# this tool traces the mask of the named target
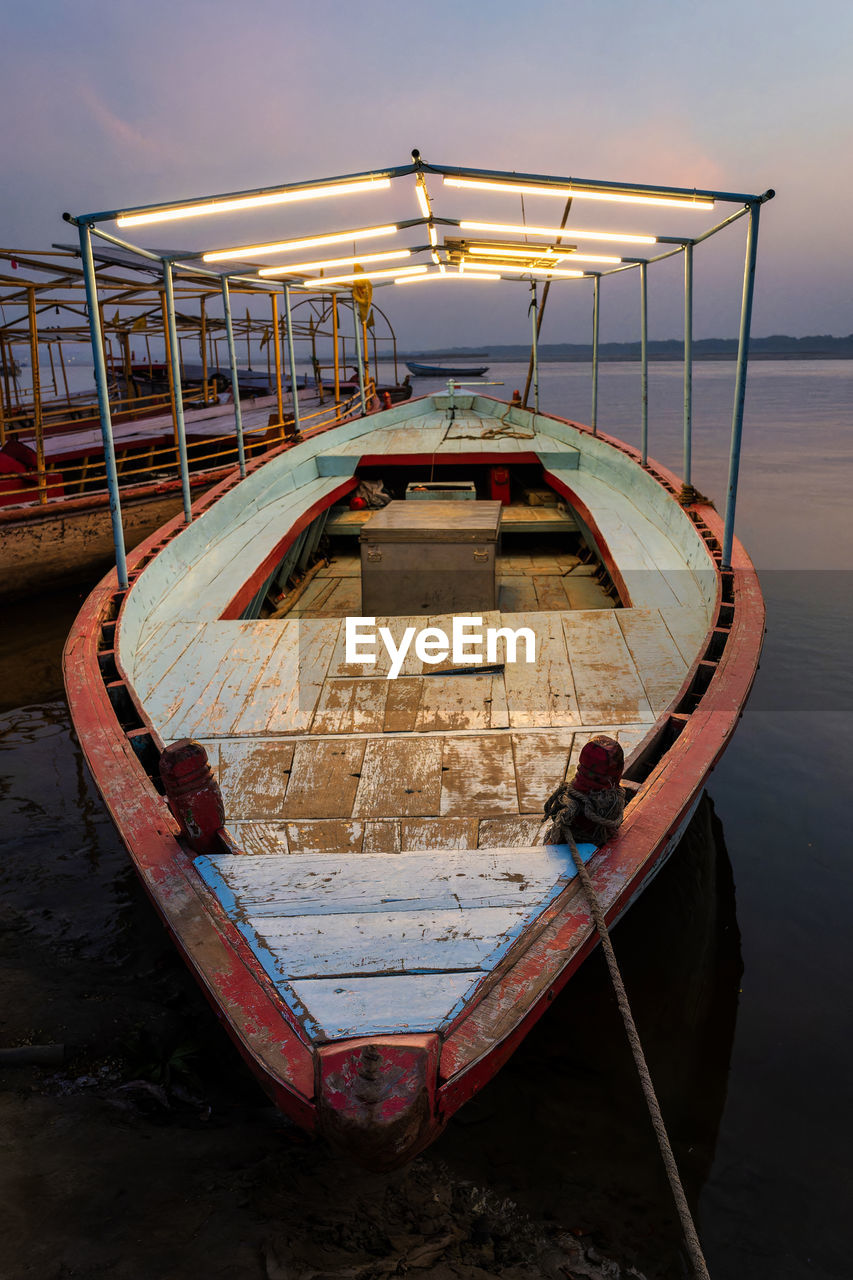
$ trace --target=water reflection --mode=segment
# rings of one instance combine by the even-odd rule
[[[680,1275],[680,1231],[602,954],[596,950],[498,1077],[455,1118],[437,1151],[459,1173],[477,1180],[486,1170],[529,1212],[554,1218],[591,1233],[620,1257],[634,1261],[646,1277]],[[675,855],[614,931],[614,946],[692,1210],[711,1169],[727,1087],[742,968],[732,873],[721,825],[706,794]]]

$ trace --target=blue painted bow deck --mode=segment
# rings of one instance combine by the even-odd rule
[[[232,855],[198,860],[198,872],[242,932],[269,976],[318,1040],[396,1030],[428,1030],[443,1025],[575,873],[567,849],[534,845],[546,796],[573,771],[579,750],[593,732],[618,736],[628,756],[675,696],[704,641],[711,616],[715,578],[703,542],[685,513],[627,458],[573,427],[476,396],[456,396],[457,416],[450,422],[446,397],[435,396],[343,425],[272,460],[224,496],[164,549],[134,584],[125,603],[117,641],[122,666],[163,743],[189,736],[204,742],[224,796]],[[343,615],[360,613],[358,566],[344,555],[318,574],[300,609],[282,620],[222,621],[222,610],[307,507],[328,501],[363,456],[400,453],[438,458],[463,452],[533,452],[590,510],[631,594],[630,608],[589,594],[570,562],[512,553],[501,566],[500,610],[484,615],[484,626],[533,627],[538,639],[536,666],[511,664],[494,674],[444,675],[409,655],[396,682],[386,679],[387,659],[367,668],[345,664]],[[399,637],[406,625],[449,625],[450,618],[377,618]]]

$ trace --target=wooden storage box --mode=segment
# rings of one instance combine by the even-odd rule
[[[473,501],[477,498],[475,483],[467,481],[430,481],[428,482],[413,482],[407,485],[405,496],[407,500],[451,501],[464,500]]]
[[[495,501],[451,501],[416,502],[394,501],[370,517],[360,530],[363,616],[476,612],[494,609],[497,601],[496,568],[502,503]]]

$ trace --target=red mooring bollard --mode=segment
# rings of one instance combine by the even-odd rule
[[[216,850],[218,846],[217,836],[225,821],[224,805],[220,789],[210,769],[206,750],[201,744],[185,739],[168,746],[161,755],[159,765],[169,807],[180,826],[182,836],[196,852],[206,854]]]

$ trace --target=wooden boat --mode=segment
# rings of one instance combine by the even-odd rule
[[[604,732],[624,748],[626,811],[616,835],[600,847],[579,845],[606,917],[616,921],[674,851],[749,695],[763,639],[764,611],[755,570],[733,533],[733,504],[724,524],[708,501],[645,454],[591,426],[453,389],[348,420],[251,462],[196,502],[191,524],[175,519],[137,548],[89,597],[69,636],[63,663],[70,708],[84,753],[146,889],[242,1054],[275,1102],[300,1125],[375,1167],[394,1167],[424,1148],[499,1068],[597,943],[593,922],[567,846],[539,844],[544,799],[569,776],[588,738]],[[400,495],[435,477],[471,481],[480,501],[405,502]],[[350,509],[348,499],[364,481],[380,480],[397,501],[377,513]],[[491,634],[484,650],[443,647],[435,632],[458,625]],[[354,627],[381,627],[371,656],[349,647]],[[533,639],[533,660],[512,638],[525,630]],[[498,470],[504,500],[488,500]],[[424,173],[419,159],[393,176]]]
[[[479,377],[488,372],[488,366],[435,366],[411,361],[407,361],[406,366],[414,376],[463,379],[467,377]]]
[[[88,325],[79,319],[83,304],[82,270],[74,253],[22,254],[0,249],[0,296],[5,308],[0,333],[0,599],[13,599],[81,581],[90,582],[107,568],[113,553],[112,521],[99,412],[94,389],[75,390],[73,351],[89,340]],[[182,509],[178,431],[172,399],[172,373],[168,361],[151,357],[151,345],[163,341],[161,300],[146,271],[142,279],[129,256],[101,251],[100,283],[109,345],[109,396],[113,443],[120,477],[126,545],[134,546]],[[225,324],[208,310],[221,291],[180,277],[174,286],[180,314],[180,372],[174,376],[181,386],[191,497],[199,496],[230,470],[237,458],[231,368],[220,346]],[[251,457],[275,447],[292,428],[292,381],[271,356],[270,323],[248,313],[233,320],[235,340],[263,369],[237,368],[246,453]],[[358,399],[358,386],[318,393],[306,372],[297,375],[301,425],[308,432],[321,422],[344,418]],[[295,337],[315,343],[324,336],[324,313],[313,298],[299,304],[313,309],[311,322],[295,324]],[[194,363],[183,350],[188,340],[203,347],[207,360]],[[376,309],[384,324],[380,341],[396,341],[386,314]],[[25,344],[31,356],[24,370],[12,352]],[[47,357],[49,368],[32,377]],[[148,359],[140,359],[134,348],[148,351]]]

